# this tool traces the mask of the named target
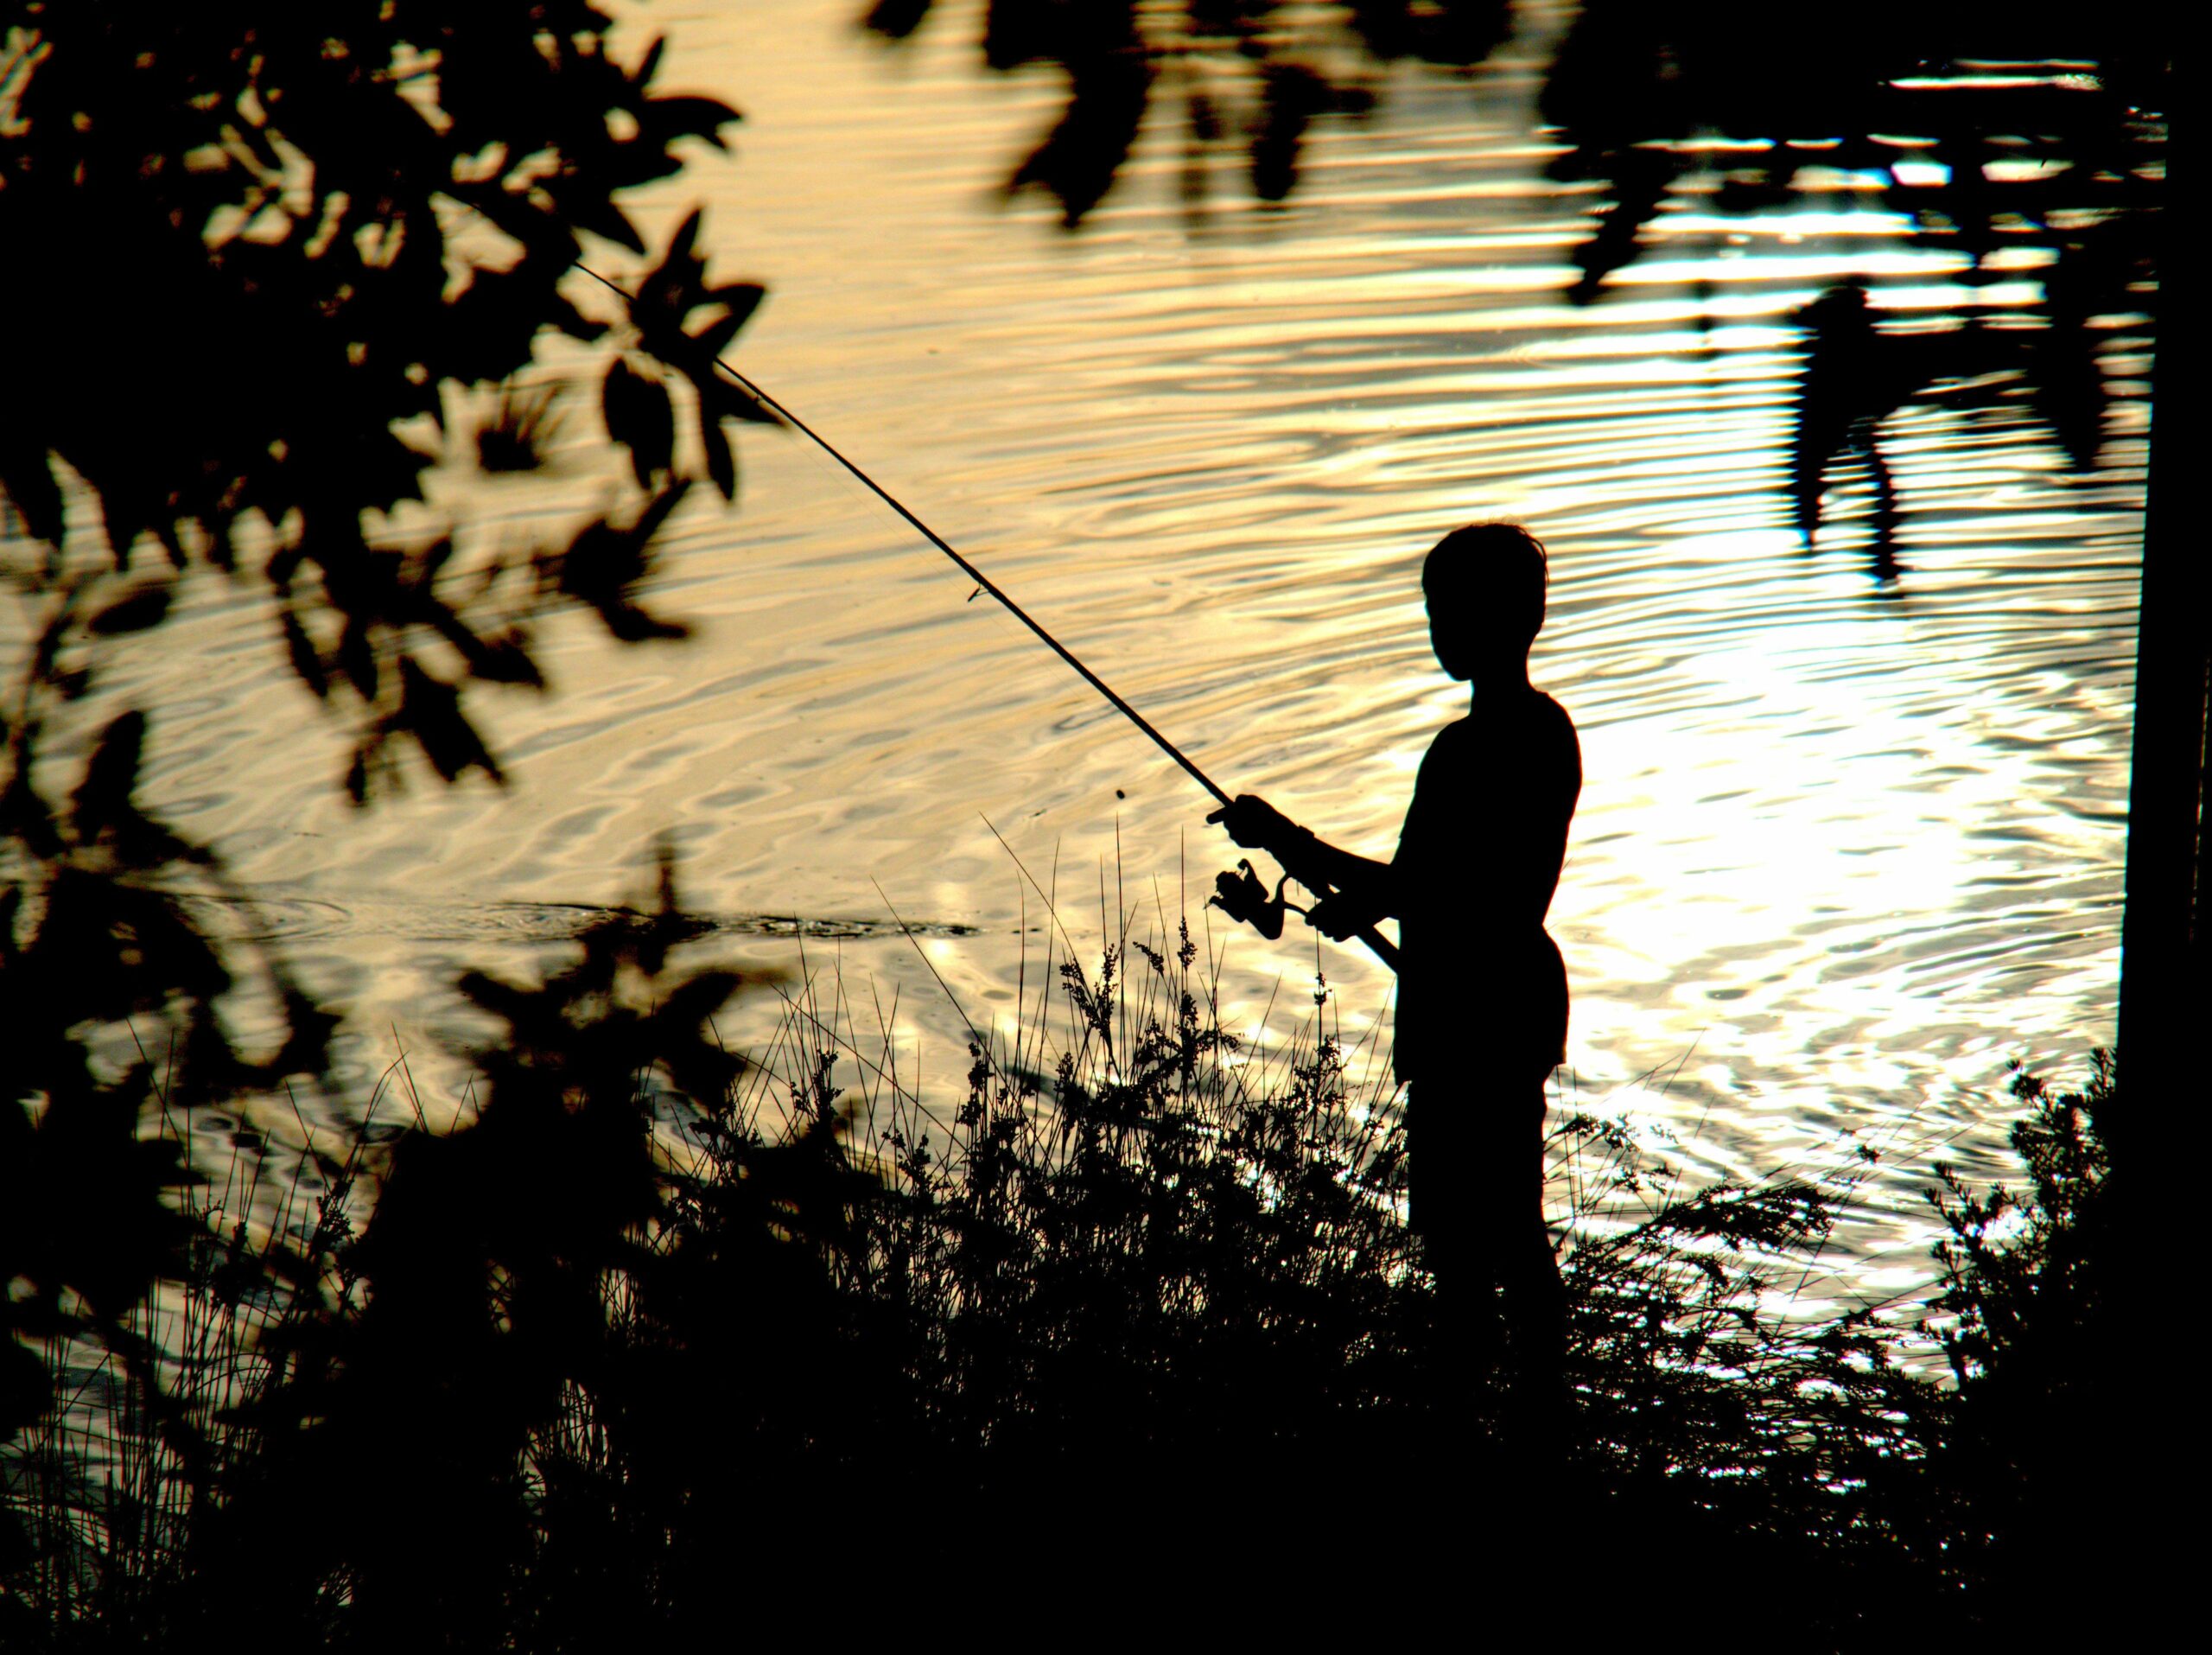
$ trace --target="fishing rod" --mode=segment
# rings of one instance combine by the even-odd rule
[[[957,567],[1047,646],[1224,808],[1233,805],[1233,797],[979,568],[791,410],[718,355],[714,364],[739,386],[822,449]],[[1250,921],[1271,939],[1280,937],[1286,903],[1280,881],[1271,899],[1248,862],[1239,861],[1242,877],[1228,872],[1218,876],[1215,901],[1235,919]],[[1355,935],[1394,971],[1398,968],[1399,949],[1370,926]],[[579,262],[576,268],[628,302],[632,296],[613,282]],[[1300,879],[1325,896],[1332,894],[1327,886]]]

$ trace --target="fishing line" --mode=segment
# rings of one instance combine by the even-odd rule
[[[714,364],[749,394],[822,449],[946,557],[1056,654],[1223,806],[1232,805],[1232,796],[974,563],[797,414],[719,355]],[[1370,926],[1355,934],[1395,970],[1398,950]],[[577,261],[575,267],[628,302],[632,296],[607,277]]]
[[[957,566],[1050,648],[1222,805],[1231,804],[1231,796],[990,578],[894,496],[782,403],[719,356],[715,364],[740,386],[830,455]],[[580,263],[575,267],[626,300],[631,296],[617,284]]]

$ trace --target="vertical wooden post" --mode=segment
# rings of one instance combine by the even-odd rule
[[[2212,1022],[2212,989],[2205,967],[2205,811],[2208,657],[2212,608],[2203,512],[2187,478],[2196,476],[2183,421],[2196,391],[2195,283],[2178,244],[2170,131],[2167,191],[2157,236],[2158,290],[2151,446],[2140,594],[2118,1032],[2119,1096],[2100,1129],[2110,1155],[2110,1190],[2099,1274],[2106,1285],[2104,1366],[2091,1404],[2109,1442],[2094,1505],[2117,1519],[2099,1528],[2095,1514],[2083,1513],[2082,1542],[2091,1569],[2111,1583],[2100,1597],[2148,1625],[2160,1623],[2158,1601],[2179,1610],[2186,1526],[2160,1515],[2187,1470],[2175,1461],[2180,1430],[2170,1413],[2141,1404],[2147,1377],[2171,1365],[2175,1338],[2194,1292],[2203,1232],[2198,1123]]]
[[[2202,1047],[2212,1028],[2212,992],[2205,971],[2205,792],[2209,633],[2212,633],[2212,592],[2203,522],[2212,506],[2184,496],[2183,414],[2196,391],[2195,318],[2183,294],[2195,287],[2177,271],[2170,205],[2163,216],[2151,449],[2139,605],[2135,709],[2131,767],[2118,1041],[2122,1064],[2120,1111],[2107,1133],[2117,1170],[2145,1171],[2154,1111],[2173,1111],[2191,1092],[2186,1069],[2208,1061]],[[2169,1115],[2162,1131],[2175,1130],[2179,1117]]]

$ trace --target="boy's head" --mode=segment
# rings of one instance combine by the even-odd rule
[[[1455,678],[1470,678],[1491,662],[1511,665],[1524,663],[1531,643],[1544,621],[1548,565],[1542,545],[1522,526],[1498,521],[1466,525],[1447,535],[1427,554],[1421,581],[1439,663]]]

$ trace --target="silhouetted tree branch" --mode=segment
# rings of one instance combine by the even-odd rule
[[[12,1035],[0,1135],[0,1441],[51,1403],[50,1373],[17,1343],[90,1335],[136,1362],[113,1314],[177,1273],[192,1229],[168,1192],[194,1177],[188,1134],[156,1122],[323,1072],[334,1020],[296,984],[275,952],[204,935],[194,899],[236,900],[217,857],[159,822],[137,798],[149,721],[139,709],[111,718],[73,773],[57,773],[57,730],[117,655],[156,647],[179,571],[208,566],[263,594],[292,672],[356,731],[346,784],[356,802],[397,780],[410,748],[442,780],[504,773],[472,711],[483,684],[543,688],[531,627],[553,607],[587,607],[622,641],[680,638],[685,628],[639,606],[655,536],[690,487],[670,385],[678,384],[703,474],[734,500],[737,471],[723,420],[768,418],[712,366],[763,297],[756,283],[709,284],[695,212],[655,258],[620,198],[680,169],[687,142],[718,148],[737,112],[718,99],[654,91],[661,43],[619,62],[607,12],[584,0],[356,0],[304,8],[225,0],[181,9],[102,0],[3,0],[0,14],[0,577],[22,606],[25,647],[0,720],[0,996]],[[475,436],[485,470],[531,468],[563,412],[557,387],[515,385],[549,333],[619,351],[602,395],[609,436],[630,451],[640,497],[547,544],[469,558],[423,503],[423,479],[476,386],[502,385],[498,418]],[[245,1042],[220,1009],[234,993],[256,996],[274,1033]],[[637,296],[616,300],[575,267],[587,249]],[[141,1364],[136,1379],[156,1408],[159,1384]]]
[[[585,601],[625,640],[678,635],[671,624],[642,624],[624,582],[465,602],[447,590],[451,538],[404,545],[364,520],[415,501],[451,410],[468,385],[505,381],[531,363],[543,333],[600,341],[610,324],[570,297],[587,238],[616,256],[647,252],[619,196],[677,170],[684,140],[715,146],[737,112],[715,99],[652,92],[659,42],[627,67],[611,54],[607,14],[582,0],[340,5],[305,10],[228,3],[164,13],[133,4],[20,3],[10,8],[0,78],[0,303],[10,320],[8,408],[0,431],[0,492],[47,558],[9,571],[21,586],[50,590],[65,549],[103,541],[109,566],[128,571],[149,546],[178,570],[197,560],[265,578],[293,667],[318,697],[349,696],[363,713],[349,786],[364,799],[398,738],[413,742],[442,776],[500,770],[468,717],[467,684],[540,684],[526,626],[543,599]],[[762,297],[757,284],[707,285],[695,213],[644,276],[620,337],[626,368],[606,398],[610,436],[631,450],[641,487],[674,489],[677,460],[662,368],[686,379],[705,473],[731,499],[736,474],[721,419],[766,417],[711,366]],[[518,428],[512,398],[484,449],[502,469],[529,464],[549,410],[542,399]],[[99,522],[70,524],[67,481],[86,483]],[[607,540],[604,523],[583,528],[584,561]],[[164,601],[155,586],[138,595],[150,621]]]

